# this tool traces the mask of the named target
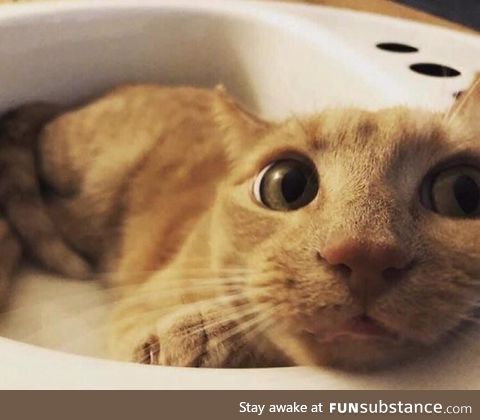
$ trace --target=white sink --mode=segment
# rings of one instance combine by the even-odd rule
[[[445,110],[451,105],[454,93],[468,87],[480,65],[473,57],[480,57],[480,37],[394,19],[321,7],[249,1],[142,1],[141,6],[134,0],[4,6],[0,7],[0,111],[29,100],[51,100],[74,103],[87,99],[119,83],[139,81],[210,86],[222,83],[248,105],[264,115],[273,118],[318,111],[327,106],[356,105],[372,109],[397,104],[427,107],[434,110]],[[0,322],[0,341],[0,388],[200,388],[204,389],[255,388],[371,389],[392,388],[480,388],[480,358],[476,336],[443,350],[433,358],[390,371],[366,375],[349,374],[326,369],[301,368],[249,370],[168,368],[135,365],[101,360],[103,345],[101,323],[108,307],[98,284],[56,278],[30,270],[21,274],[11,310]],[[413,72],[408,66],[416,63],[432,63],[451,67],[462,73],[456,77],[433,77]],[[378,49],[375,45],[381,42],[398,42],[418,48],[419,52],[402,54]]]

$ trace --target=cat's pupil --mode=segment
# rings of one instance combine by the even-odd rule
[[[427,178],[423,185],[421,201],[425,207],[443,216],[455,218],[476,218],[480,217],[480,170],[476,167],[464,165],[459,165],[442,170],[430,182]]]
[[[303,157],[277,160],[266,167],[257,177],[254,184],[254,195],[257,201],[266,207],[273,210],[284,211],[289,211],[298,209],[307,205],[314,199],[318,191],[318,176],[315,166]]]
[[[453,186],[454,194],[458,204],[463,211],[467,214],[474,212],[478,208],[480,201],[480,190],[477,184],[474,179],[467,175],[460,175],[456,180]]]
[[[282,194],[286,202],[290,203],[294,202],[300,198],[304,191],[307,183],[307,180],[304,174],[298,168],[293,168],[285,174],[282,180],[281,184]]]

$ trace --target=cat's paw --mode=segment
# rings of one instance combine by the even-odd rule
[[[204,357],[207,352],[208,340],[201,316],[189,316],[177,321],[166,328],[162,327],[157,328],[157,331],[147,336],[135,349],[133,355],[133,361],[139,363],[146,364],[170,366],[193,367],[200,367],[204,366]]]
[[[230,368],[268,366],[276,366],[280,360],[275,349],[263,338],[258,333],[252,332],[251,318],[233,317],[230,311],[230,318],[217,308],[195,312],[188,315],[183,314],[177,316],[170,314],[156,320],[139,332],[138,323],[135,332],[135,338],[125,348],[128,352],[130,360],[138,363],[156,365],[186,367]],[[120,336],[118,345],[126,342]]]
[[[140,345],[134,350],[133,361],[136,363],[152,365],[159,365],[160,344],[159,340],[157,336],[152,334]]]

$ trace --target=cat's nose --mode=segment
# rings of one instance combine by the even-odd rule
[[[351,239],[335,243],[325,248],[319,255],[329,266],[339,272],[349,286],[351,293],[365,303],[380,295],[405,274],[412,267],[412,262],[408,255],[400,247],[381,244],[371,241],[359,241]]]

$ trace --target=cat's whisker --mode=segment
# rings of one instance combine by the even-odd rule
[[[210,339],[208,344],[218,347],[227,342],[231,338],[236,337],[241,333],[244,339],[249,334],[253,333],[257,328],[260,334],[267,326],[272,324],[275,320],[269,318],[270,313],[266,313],[264,312],[261,317],[255,317],[251,320],[239,324],[219,336]],[[236,351],[242,348],[249,343],[244,340],[240,345],[236,347]],[[201,349],[197,348],[192,348],[190,351],[199,353]],[[254,312],[259,313],[260,309],[259,307]],[[149,356],[148,354],[143,361],[148,360]],[[207,330],[207,328],[203,328],[198,332]],[[259,327],[265,324],[264,329]],[[223,320],[224,324],[227,321]],[[214,328],[210,326],[209,329]]]
[[[212,305],[225,305],[236,302],[241,298],[245,299],[245,295],[241,294],[231,296],[218,296],[201,300],[197,300],[192,302],[175,302],[171,304],[160,307],[147,308],[142,305],[142,313],[132,318],[128,314],[132,312],[131,306],[122,306],[122,308],[116,310],[116,317],[123,316],[125,322],[129,319],[134,319],[136,323],[140,317],[151,318],[149,317],[156,316],[162,319],[162,323],[168,323],[168,321],[177,319],[181,316],[190,316],[196,312],[207,311],[212,308]]]
[[[197,275],[189,277],[190,276],[166,276],[162,277],[161,288],[169,284],[168,282],[175,282],[175,286],[180,281],[184,281],[189,280],[196,283],[188,286],[194,287],[197,284],[204,284],[242,283],[244,278],[242,274],[233,273],[226,275],[219,275],[215,276],[214,273],[209,273],[211,274],[202,277]],[[102,291],[133,290],[139,289],[142,286],[138,284],[124,284],[120,285],[110,284],[105,284],[101,282],[95,284],[95,289],[83,290],[82,292],[73,294],[77,296],[84,294],[94,294]],[[54,297],[60,298],[64,296],[71,297],[73,292],[70,290],[67,292],[56,292]],[[84,287],[83,283],[80,287],[80,289]]]
[[[65,300],[72,304],[77,304],[76,300],[81,300],[77,305],[91,305],[91,302],[85,302],[85,298],[91,298],[96,301],[101,293],[104,301],[99,304],[108,305],[124,299],[128,300],[137,297],[152,295],[152,290],[145,289],[140,287],[125,286],[121,288],[101,288],[73,294],[67,293],[48,297],[48,301],[39,302],[22,306],[15,305],[12,310],[7,307],[0,314],[6,314],[20,312],[27,308],[48,306],[54,301],[60,302]],[[183,292],[194,292],[201,291],[222,292],[230,295],[239,292],[234,289],[246,283],[241,279],[234,281],[229,280],[225,282],[222,278],[220,281],[215,280],[210,282],[202,282],[195,284],[173,284],[169,287],[165,284],[158,284],[158,291],[154,290],[160,298],[172,295],[179,295]],[[122,290],[126,292],[131,290],[133,296],[126,297],[122,296],[116,296],[112,291]]]
[[[239,338],[238,335],[241,335],[241,339],[235,340],[234,347],[234,351],[238,354],[247,346],[252,343],[254,339],[268,328],[274,324],[276,320],[273,318],[259,319],[252,325],[239,324],[235,329],[228,330],[227,333],[221,336],[210,339],[209,344],[217,347],[227,344],[230,338]],[[258,348],[258,343],[255,343],[255,347]]]
[[[223,338],[215,340],[213,344],[215,346],[227,346],[234,347],[234,351],[238,354],[246,347],[252,344],[255,339],[271,326],[275,324],[275,317],[255,321],[257,322],[253,324],[237,331],[233,331],[228,335]],[[257,339],[254,347],[258,350],[260,349],[258,341]],[[234,341],[230,343],[230,339],[235,339]]]
[[[127,308],[133,306],[147,306],[155,308],[159,310],[170,309],[173,307],[187,307],[188,305],[209,304],[214,303],[219,304],[233,300],[244,298],[253,298],[260,295],[251,291],[247,292],[243,290],[238,290],[220,291],[223,293],[212,293],[215,292],[221,292],[217,289],[196,289],[190,290],[186,290],[172,291],[173,292],[160,291],[154,295],[146,293],[133,296],[121,299],[123,308]],[[196,292],[195,300],[191,302],[187,301],[191,292]],[[198,292],[211,292],[206,294],[206,296],[199,296]],[[165,298],[172,298],[169,302],[165,302]]]
[[[480,84],[480,77],[477,78],[470,87],[468,91],[462,94],[458,100],[453,102],[453,103],[449,109],[444,115],[444,120],[448,125],[452,121],[455,116],[460,113],[472,95],[477,91]]]
[[[189,303],[181,302],[176,302],[147,310],[142,313],[143,317],[147,318],[156,315],[160,316],[168,312],[174,313],[176,309],[193,312],[205,306],[208,307],[213,304],[221,305],[222,304],[230,304],[235,302],[238,307],[237,311],[241,313],[241,304],[237,304],[239,299],[245,298],[243,294],[239,293],[234,295],[227,296],[223,295],[207,299]],[[91,305],[87,308],[81,308],[75,315],[62,319],[63,323],[68,322],[75,323],[86,319],[90,317],[95,317],[100,312],[101,314],[111,307],[112,302],[101,302],[94,306]],[[52,328],[52,324],[42,324],[42,327],[36,329],[34,333],[18,338],[22,341],[30,342],[39,340],[36,339]],[[36,312],[40,314],[40,320],[46,317],[41,314],[51,312],[48,305],[48,303],[39,304],[39,310]],[[99,331],[106,327],[102,325],[95,325],[92,330]],[[134,321],[138,323],[140,316],[136,316]],[[128,314],[129,308],[126,309]]]
[[[255,272],[259,270],[252,267],[239,266],[217,267],[214,268],[209,265],[201,266],[203,265],[193,266],[194,265],[182,268],[182,273],[192,271],[196,273],[204,271],[208,273],[212,273],[247,272]],[[159,271],[158,269],[148,270],[133,270],[129,269],[128,271],[111,271],[105,270],[96,272],[100,275],[103,274],[105,275],[112,274],[116,275],[131,274],[133,275],[136,274],[142,275],[147,274],[153,274]],[[185,260],[184,263],[191,264],[197,260]],[[207,258],[203,261],[205,261],[209,264],[211,263],[211,259]]]
[[[122,301],[127,301],[134,298],[126,298],[115,296],[103,295],[104,300],[100,302],[96,302],[98,299],[98,292],[94,293],[92,291],[92,294],[88,293],[71,296],[62,297],[62,296],[53,298],[43,302],[38,302],[21,306],[17,306],[13,309],[7,308],[0,313],[1,316],[11,316],[25,312],[26,308],[30,309],[34,309],[37,311],[48,310],[51,306],[53,301],[61,302],[66,301],[71,309],[78,306],[78,311],[75,316],[76,317],[80,314],[88,313],[91,310],[95,310],[99,307],[110,307],[116,303]],[[178,295],[178,291],[172,291],[172,295]],[[91,295],[93,298],[93,302],[87,300]],[[142,294],[135,296],[138,298],[142,296]],[[167,296],[171,293],[164,293]],[[79,303],[78,299],[82,299]],[[146,292],[144,296],[148,295]]]
[[[243,293],[235,296],[221,296],[214,298],[203,300],[181,305],[176,305],[177,310],[171,311],[170,306],[169,310],[173,316],[177,316],[180,314],[190,315],[196,312],[201,312],[207,315],[214,313],[217,309],[212,309],[213,305],[215,305],[219,308],[218,311],[221,315],[227,310],[237,311],[237,313],[241,313],[242,308],[254,305],[251,301],[249,301]]]
[[[198,313],[206,313],[210,312],[210,316],[212,316],[212,304],[223,305],[235,303],[237,305],[233,311],[232,320],[241,317],[250,306],[250,302],[246,302],[242,305],[236,302],[238,298],[228,299],[224,297],[219,297],[205,301],[201,301],[178,305],[176,309],[171,307],[167,308],[162,308],[151,310],[145,310],[140,314],[133,317],[128,317],[128,308],[123,319],[124,325],[127,321],[132,328],[140,323],[142,319],[146,319],[155,318],[156,329],[160,330],[163,328],[168,329],[170,325],[183,316],[193,316]],[[225,308],[220,308],[218,314],[222,317],[222,321],[226,320],[225,316],[228,315]]]
[[[204,274],[208,276],[214,274],[225,274],[236,273],[240,274],[247,273],[253,273],[258,272],[258,269],[250,267],[240,267],[242,266],[234,267],[233,266],[227,267],[215,267],[215,268],[208,266],[189,266],[181,269],[182,274],[186,276],[188,273],[192,273],[196,276]],[[151,270],[139,270],[117,271],[98,271],[95,275],[95,277],[103,276],[108,277],[137,276],[136,275],[142,276],[159,273],[159,269],[155,269]]]
[[[241,273],[231,273],[227,275],[214,275],[214,273],[210,273],[209,275],[201,276],[197,275],[193,276],[182,275],[174,276],[168,276],[162,275],[161,277],[157,277],[158,281],[164,284],[170,281],[188,281],[186,280],[199,282],[201,281],[206,282],[208,281],[213,282],[215,281],[219,282],[223,280],[228,280],[243,279],[248,273],[243,274]],[[128,279],[133,284],[121,285],[112,285],[104,287],[110,290],[119,290],[130,287],[134,288],[139,286],[134,282],[133,276]],[[116,279],[112,277],[110,280],[112,281]],[[148,278],[147,280],[144,284],[148,284]],[[122,281],[127,281],[124,277]]]
[[[246,285],[246,279],[240,278],[236,278],[235,281],[224,281],[224,279],[216,279],[211,282],[201,282],[194,284],[178,282],[170,285],[162,282],[155,283],[155,287],[148,285],[137,287],[131,289],[132,292],[130,296],[123,296],[122,299],[133,301],[141,296],[146,296],[150,302],[156,299],[160,302],[162,298],[177,294],[179,297],[187,295],[191,292],[220,293],[229,295],[233,295],[243,293],[249,289],[242,287]],[[267,289],[266,285],[263,289]]]
[[[263,332],[269,327],[277,322],[277,318],[270,316],[260,317],[260,319],[257,318],[256,323],[251,326],[247,331],[241,331],[242,337],[246,345],[248,340],[251,340],[256,337]],[[271,308],[273,313],[273,308]]]
[[[192,330],[188,330],[183,336],[187,336],[198,333],[211,328],[227,323],[232,322],[236,322],[240,321],[244,318],[254,314],[258,313],[261,308],[254,306],[249,302],[248,302],[241,306],[236,306],[229,309],[220,309],[214,313],[210,312],[207,314],[210,318],[213,314],[217,316],[217,318],[210,319],[209,321],[201,323],[202,325]]]
[[[239,348],[237,346],[237,351],[244,348],[259,336],[272,326],[274,326],[277,321],[275,317],[271,317],[260,322],[256,325],[253,326],[250,330],[243,334],[243,338],[242,343]],[[258,349],[260,348],[260,345],[257,341],[254,346]]]
[[[254,317],[247,321],[243,322],[234,328],[230,330],[225,334],[220,336],[221,337],[216,337],[212,339],[212,344],[217,346],[223,343],[229,339],[240,334],[242,334],[251,327],[256,325],[263,320],[269,319],[272,314],[276,311],[276,307],[270,307],[270,308],[262,312],[260,316]]]
[[[154,299],[161,301],[161,298],[178,295],[179,297],[187,295],[194,292],[215,293],[222,293],[227,294],[238,293],[238,291],[242,290],[243,283],[231,284],[223,284],[200,284],[192,285],[186,284],[169,287],[163,287],[160,285],[154,289],[148,288],[135,289],[131,295],[124,297],[128,300],[144,296],[146,297],[150,296],[150,302]],[[111,298],[115,298],[117,296],[111,296]]]
[[[210,273],[204,276],[194,275],[190,276],[186,275],[167,275],[162,275],[155,278],[155,281],[158,281],[161,286],[166,285],[170,282],[176,282],[185,281],[196,282],[209,283],[232,281],[242,281],[248,276],[264,274],[260,272],[249,272],[247,273],[232,273],[220,275],[215,275],[215,273]],[[111,286],[105,288],[113,290],[116,289],[120,289],[124,287],[131,287],[133,288],[138,287],[138,284],[129,285]],[[148,281],[143,284],[148,284]]]

